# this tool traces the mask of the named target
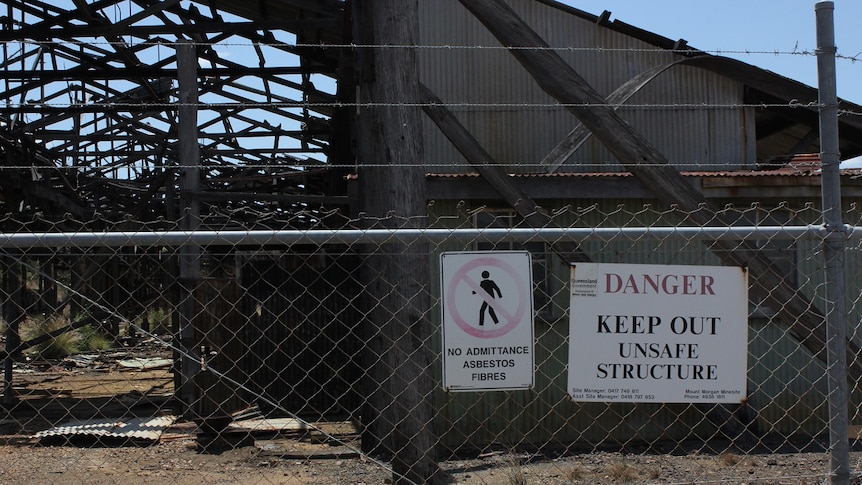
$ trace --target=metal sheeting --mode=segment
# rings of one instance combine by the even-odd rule
[[[758,433],[763,435],[776,434],[788,435],[797,433],[815,436],[825,429],[829,419],[827,404],[828,389],[824,365],[783,330],[775,325],[768,325],[764,319],[751,318],[749,322],[749,373],[748,406],[756,412],[755,426]]]
[[[176,416],[169,415],[167,416],[120,419],[98,419],[71,421],[47,430],[36,433],[35,437],[40,439],[54,437],[89,436],[99,438],[117,438],[135,440],[157,441],[165,429],[176,421]]]
[[[494,158],[512,172],[537,172],[545,170],[537,164],[574,126],[576,118],[537,87],[533,79],[478,21],[455,0],[431,0],[420,3],[423,45],[448,47],[422,49],[419,56],[421,80],[441,98]],[[742,103],[744,93],[741,83],[702,69],[680,66],[663,73],[627,103],[638,108],[620,110],[621,115],[646,136],[672,163],[691,169],[694,162],[702,169],[708,163],[720,163],[722,169],[749,167],[753,151],[746,143],[755,143],[745,133],[746,118],[742,108],[729,108]],[[516,0],[510,5],[552,46],[564,49],[558,51],[603,97],[644,70],[676,59],[680,56],[542,3],[529,0]],[[466,168],[462,158],[430,122],[426,122],[426,162],[432,170],[460,171]],[[592,138],[560,171],[615,170],[611,154]],[[729,106],[725,109],[697,108],[705,104]]]

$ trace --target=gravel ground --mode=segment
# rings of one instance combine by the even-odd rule
[[[120,484],[124,485],[153,484],[277,484],[366,485],[391,483],[391,474],[384,465],[358,457],[338,457],[310,459],[266,451],[266,446],[246,446],[218,453],[200,453],[195,439],[174,439],[147,446],[94,446],[90,444],[48,446],[23,443],[0,446],[3,459],[0,463],[0,484]],[[441,464],[453,484],[552,485],[636,483],[641,484],[828,484],[826,474],[830,457],[825,453],[804,453],[757,455],[715,454],[669,455],[635,455],[605,452],[596,452],[555,458],[493,453],[463,460],[450,460]],[[854,452],[850,465],[857,471],[862,461],[862,452]]]

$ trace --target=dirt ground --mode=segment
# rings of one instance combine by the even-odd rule
[[[310,429],[291,419],[262,422],[252,413],[230,427],[230,432],[218,438],[203,432],[196,424],[179,419],[156,434],[157,439],[93,436],[83,424],[67,433],[51,432],[40,439],[37,435],[71,419],[117,418],[171,416],[172,374],[167,366],[144,370],[145,362],[158,364],[159,354],[125,367],[129,357],[121,352],[75,358],[62,362],[30,362],[16,365],[13,381],[14,400],[5,402],[5,413],[0,425],[0,484],[178,484],[293,484],[349,485],[393,483],[388,464],[358,454],[358,431],[351,423],[318,423]],[[451,484],[551,485],[644,483],[667,484],[828,484],[829,455],[825,449],[802,453],[771,453],[757,454],[680,452],[663,454],[606,451],[559,456],[492,452],[471,456],[450,457],[440,463]],[[862,470],[862,451],[852,451],[851,470]]]
[[[173,440],[146,446],[88,446],[67,444],[58,446],[38,446],[26,444],[0,446],[4,458],[0,467],[0,483],[7,484],[116,484],[131,485],[159,483],[166,484],[311,484],[354,485],[391,483],[391,474],[385,466],[360,457],[318,458],[270,452],[258,446],[247,446],[215,454],[199,452],[193,440]],[[563,458],[535,458],[503,454],[442,462],[441,466],[450,474],[449,483],[468,484],[538,485],[646,483],[665,484],[826,484],[827,455],[821,454],[800,454],[757,456],[719,456],[624,455],[617,453],[591,453]],[[853,463],[859,464],[858,455]]]

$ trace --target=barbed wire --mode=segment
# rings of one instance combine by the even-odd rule
[[[20,111],[25,113],[43,110],[79,110],[99,113],[100,109],[137,111],[153,108],[166,111],[188,106],[194,107],[200,110],[253,109],[275,110],[280,109],[345,109],[418,108],[479,109],[502,109],[538,110],[579,108],[611,108],[618,111],[655,111],[659,110],[674,111],[692,111],[789,108],[798,109],[818,110],[829,106],[815,101],[805,102],[791,100],[785,103],[640,103],[632,104],[590,103],[528,102],[520,103],[488,102],[484,103],[470,102],[353,102],[343,101],[321,102],[283,101],[255,101],[224,103],[200,102],[196,103],[160,102],[109,102],[105,103],[87,102],[39,102],[33,101],[20,103],[10,102],[0,104],[3,109]],[[838,117],[862,117],[862,111],[851,109],[837,109]]]
[[[344,101],[324,102],[278,101],[259,101],[218,103],[202,102],[192,103],[170,102],[128,102],[84,103],[66,102],[61,103],[43,102],[4,103],[7,109],[23,109],[37,107],[72,109],[103,107],[107,109],[126,108],[163,108],[194,107],[206,109],[243,108],[356,108],[360,109],[381,108],[425,108],[436,107],[459,108],[582,108],[611,107],[617,109],[709,109],[774,108],[818,108],[826,106],[817,102],[801,102],[792,100],[785,103],[649,103],[621,104],[584,102],[580,103],[570,103],[550,102],[546,103],[532,102],[517,103],[437,102],[348,102]]]
[[[216,171],[234,168],[268,170],[281,169],[282,171],[264,175],[275,178],[292,174],[284,171],[289,168],[297,172],[305,170],[322,169],[394,168],[425,168],[428,175],[436,175],[435,170],[440,170],[440,175],[451,176],[451,169],[467,170],[461,176],[468,177],[475,174],[470,165],[461,161],[410,163],[401,162],[393,164],[369,162],[355,163],[323,162],[311,163],[306,161],[274,159],[272,163],[240,163],[216,165],[208,164],[185,165],[181,168],[194,168],[206,171]],[[576,161],[564,164],[561,169],[550,173],[542,163],[512,163],[498,162],[499,167],[518,167],[538,171],[513,174],[517,176],[561,176],[586,176],[595,172],[600,172],[605,176],[632,176],[629,172],[625,171],[622,163],[615,159]],[[692,161],[679,161],[653,162],[642,160],[625,164],[643,167],[666,166],[697,171],[707,169],[718,171],[707,176],[720,176],[726,172],[750,172],[766,175],[774,172],[757,164],[771,165],[793,161],[788,157],[781,157],[773,161],[746,162],[729,160],[704,162]],[[50,166],[34,165],[8,165],[0,166],[0,171],[29,170],[73,170],[82,169],[95,170],[102,168],[107,172],[115,167],[103,167],[79,164]],[[818,172],[820,168],[819,162],[801,166],[791,166],[781,169],[780,175],[804,175]],[[146,170],[158,169],[180,169],[176,164],[164,163],[145,163]],[[105,181],[130,182],[136,179],[118,178],[106,178]],[[591,170],[585,171],[583,167],[599,167],[605,170]],[[564,168],[579,168],[579,171],[565,171]],[[91,158],[102,159],[101,155],[95,154]],[[619,168],[618,172],[608,171],[609,168]],[[121,171],[127,171],[125,165]]]
[[[515,51],[522,50],[535,51],[619,53],[671,53],[689,56],[704,55],[727,56],[755,55],[790,56],[809,56],[814,58],[817,54],[816,49],[728,49],[720,48],[700,49],[689,47],[682,48],[642,47],[565,46],[523,46],[444,44],[371,44],[345,43],[299,43],[272,41],[262,42],[255,41],[243,42],[211,42],[190,40],[172,41],[163,40],[134,42],[100,40],[90,41],[65,39],[61,41],[31,39],[1,40],[0,45],[12,44],[16,45],[27,44],[37,46],[55,45],[129,47],[151,46],[170,47],[189,45],[204,47],[265,47],[290,50],[307,49],[373,50],[394,49],[438,50]],[[862,50],[853,55],[849,55],[836,52],[835,58],[855,62],[862,60]]]

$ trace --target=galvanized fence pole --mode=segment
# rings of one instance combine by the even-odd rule
[[[826,275],[825,293],[827,337],[829,430],[831,457],[831,478],[833,484],[849,484],[849,454],[848,385],[847,381],[844,264],[845,233],[841,212],[841,189],[840,184],[836,78],[834,32],[834,4],[830,0],[816,3],[817,48],[822,176],[822,202],[826,235],[824,239],[824,252]]]

